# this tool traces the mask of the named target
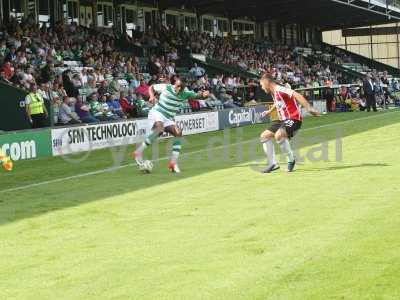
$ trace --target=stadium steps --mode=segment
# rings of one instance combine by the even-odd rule
[[[350,69],[357,72],[364,74],[365,74],[371,71],[371,69],[367,66],[363,65],[359,63],[343,63],[345,64],[340,64],[345,68]]]
[[[344,66],[329,61],[323,60],[321,58],[314,55],[303,55],[303,57],[307,62],[312,64],[319,63],[329,66],[331,70],[338,71],[347,76],[348,78],[345,79],[345,81],[352,81],[352,79],[364,78],[364,74],[354,70],[350,68],[345,68]]]
[[[200,60],[192,57],[192,64],[196,63],[204,68],[209,76],[213,76],[219,73],[230,74],[231,74],[245,78],[253,79],[257,79],[260,77],[259,76],[250,72],[245,71],[237,67],[225,64],[219,61],[213,59],[207,58],[206,57],[206,61]]]
[[[325,47],[344,53],[349,56],[350,56],[353,62],[353,64],[358,64],[369,69],[369,70],[386,71],[392,76],[395,77],[400,77],[400,69],[394,67],[380,62],[366,57],[353,52],[325,43],[323,43],[322,46]]]

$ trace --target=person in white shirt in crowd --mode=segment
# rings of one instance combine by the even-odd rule
[[[226,83],[226,88],[229,90],[233,90],[233,89],[235,86],[235,80],[232,74],[231,74],[226,78],[225,85]]]
[[[201,77],[205,75],[205,71],[204,68],[198,66],[196,62],[192,68],[191,68],[189,72],[193,77],[197,78]]]
[[[71,81],[75,87],[75,88],[79,89],[83,87],[83,85],[81,77],[79,73],[75,73],[72,77]]]
[[[59,115],[60,107],[62,103],[61,98],[57,95],[56,94],[53,98],[53,100],[51,103],[51,107],[53,114],[53,123],[55,124],[59,124]]]
[[[175,63],[171,62],[172,63],[168,63],[166,67],[166,70],[169,76],[170,77],[174,75],[176,75],[175,67]]]
[[[139,77],[135,74],[134,73],[128,81],[129,83],[129,90],[134,90],[139,87],[141,78],[137,78]]]
[[[75,104],[75,103],[74,99],[67,96],[64,96],[61,104],[59,108],[59,123],[64,125],[69,124],[77,124],[82,123],[78,116],[75,112],[73,108]]]
[[[44,100],[51,101],[53,97],[53,94],[51,92],[50,87],[48,83],[43,83],[40,85],[40,89],[39,87],[38,92]]]
[[[229,108],[234,108],[238,107],[234,102],[234,100],[232,96],[228,94],[226,88],[222,87],[221,87],[219,91],[218,99],[221,101],[224,107],[224,108],[228,109]]]
[[[82,86],[86,86],[88,82],[88,70],[87,68],[83,68],[81,73],[80,76],[81,81],[82,85]]]
[[[212,87],[216,87],[221,84],[222,84],[223,76],[224,75],[221,75],[217,74],[216,76],[212,78],[211,83]]]
[[[178,50],[174,48],[171,50],[172,51],[168,53],[168,59],[172,61],[175,61],[179,59],[177,51]]]
[[[18,50],[16,60],[15,62],[22,65],[26,65],[28,63],[25,52],[19,51]]]

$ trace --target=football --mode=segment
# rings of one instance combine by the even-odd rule
[[[152,161],[148,160],[145,160],[140,167],[141,171],[143,171],[145,173],[149,173],[151,172],[153,168],[153,164]]]

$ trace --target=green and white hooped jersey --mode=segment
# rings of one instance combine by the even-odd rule
[[[152,86],[155,92],[160,93],[159,100],[153,109],[159,112],[164,115],[167,119],[173,120],[176,115],[182,107],[184,102],[191,98],[196,98],[198,94],[186,88],[180,93],[177,95],[172,84],[157,84]]]

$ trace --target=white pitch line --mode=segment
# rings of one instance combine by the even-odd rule
[[[128,164],[99,170],[80,174],[61,178],[49,180],[17,187],[1,190],[0,193],[13,192],[27,189],[45,185],[54,183],[63,182],[63,181],[75,179],[101,174],[118,170],[131,166],[135,165],[133,162]],[[385,114],[380,114],[378,115],[369,116],[364,118],[360,118],[343,121],[312,127],[303,129],[302,131],[306,131],[330,127],[335,125],[348,123],[375,118],[387,115]],[[209,150],[207,149],[203,149],[195,151],[189,152],[182,155],[190,155],[204,152]],[[232,146],[237,146],[235,145],[250,143],[254,141],[254,139],[230,144]],[[162,161],[168,159],[168,157],[163,157],[153,160],[157,162]],[[224,148],[225,145],[221,145],[213,148],[214,149],[219,149]]]

